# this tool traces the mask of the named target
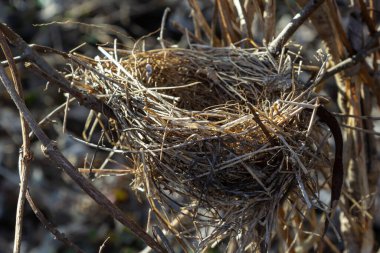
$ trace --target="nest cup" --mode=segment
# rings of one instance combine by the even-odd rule
[[[269,243],[272,229],[278,216],[278,211],[286,201],[294,205],[324,207],[315,194],[320,191],[317,173],[327,173],[330,163],[330,146],[321,147],[328,133],[323,124],[311,122],[312,110],[304,110],[316,105],[320,99],[308,89],[304,89],[298,82],[289,56],[282,55],[275,59],[264,49],[252,49],[196,47],[190,49],[171,48],[141,52],[131,52],[123,56],[112,54],[112,50],[102,50],[104,56],[89,60],[82,59],[86,64],[76,67],[69,77],[78,87],[85,87],[109,105],[117,117],[117,122],[112,121],[118,134],[118,140],[111,143],[118,149],[123,151],[133,162],[135,170],[133,184],[136,189],[143,189],[160,223],[165,229],[197,251],[226,238],[235,238],[241,251],[249,246],[259,247],[260,243]]]

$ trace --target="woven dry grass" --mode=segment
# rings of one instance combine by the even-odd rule
[[[117,121],[110,120],[112,130],[106,129],[119,137],[109,141],[115,148],[125,153],[134,163],[134,188],[144,191],[164,233],[174,235],[181,244],[198,251],[227,238],[235,239],[240,250],[262,247],[270,243],[272,230],[279,220],[282,225],[281,232],[294,235],[297,228],[288,224],[291,220],[291,212],[302,213],[305,208],[314,207],[323,210],[328,209],[320,200],[318,195],[331,167],[330,159],[331,147],[326,144],[328,133],[324,126],[312,119],[313,110],[322,100],[299,83],[289,56],[283,54],[275,60],[265,49],[218,48],[200,46],[189,49],[170,48],[143,52],[132,52],[116,55],[113,50],[101,49],[103,56],[93,59],[81,58],[82,64],[73,66],[73,72],[66,76],[74,85],[92,93],[107,103],[117,115]],[[279,208],[286,213],[281,219],[278,215]]]

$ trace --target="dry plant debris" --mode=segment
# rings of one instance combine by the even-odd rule
[[[144,192],[164,232],[175,236],[178,241],[196,251],[200,251],[227,238],[233,238],[241,251],[248,248],[267,248],[271,241],[271,231],[279,221],[284,233],[295,234],[297,229],[288,223],[293,213],[302,213],[312,207],[329,212],[328,205],[319,199],[322,188],[327,187],[326,181],[331,174],[333,146],[327,142],[329,132],[325,125],[315,119],[315,111],[325,99],[314,94],[311,88],[305,89],[294,70],[290,56],[284,53],[275,58],[265,49],[217,48],[197,45],[189,49],[167,48],[148,51],[134,51],[119,53],[115,50],[98,47],[103,54],[92,59],[79,56],[66,76],[74,86],[92,94],[111,107],[118,120],[109,119],[110,127],[103,127],[113,148],[125,153],[134,163],[134,173],[133,187]],[[280,209],[286,213],[282,220],[278,213]]]

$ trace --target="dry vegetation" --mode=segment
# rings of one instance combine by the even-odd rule
[[[378,174],[376,142],[371,113],[373,103],[379,103],[379,24],[374,1],[357,0],[353,5],[361,10],[351,15],[348,31],[344,30],[341,11],[349,6],[343,2],[339,9],[336,1],[298,1],[300,13],[276,36],[276,1],[215,1],[213,16],[209,21],[203,14],[198,1],[188,0],[194,22],[193,33],[176,24],[177,28],[183,32],[188,46],[180,48],[165,41],[163,21],[159,37],[160,49],[144,50],[145,39],[138,40],[131,49],[117,43],[97,47],[100,55],[92,58],[74,52],[68,53],[36,45],[31,47],[5,25],[0,26],[0,42],[11,72],[10,78],[5,74],[4,67],[0,67],[1,80],[20,111],[24,129],[24,143],[20,166],[21,184],[18,221],[22,221],[23,198],[33,202],[26,188],[29,162],[29,126],[42,144],[44,153],[61,168],[91,197],[114,217],[157,252],[203,252],[219,246],[219,251],[234,252],[315,252],[374,252],[378,246],[374,238],[373,224],[374,204]],[[112,157],[116,154],[124,154],[130,167],[122,172],[133,176],[129,183],[135,192],[142,192],[151,209],[147,232],[113,204],[86,179],[73,167],[40,128],[24,105],[19,78],[9,44],[22,52],[22,60],[35,72],[70,95],[84,106],[93,110],[87,121],[83,142],[110,153],[103,165],[115,163]],[[302,51],[289,41],[294,32],[310,19],[327,53],[315,53],[318,62],[302,57]],[[69,67],[58,71],[50,67],[41,56],[41,52],[63,56]],[[339,99],[331,101],[320,93],[329,77],[334,75]],[[335,103],[343,114],[339,124],[333,115],[325,108]],[[70,247],[81,250],[51,226],[49,230]],[[97,143],[92,143],[95,129],[101,130],[101,136]],[[19,247],[21,232],[16,229],[15,253]],[[358,36],[365,43],[358,43]],[[102,173],[95,168],[93,173]],[[261,29],[263,33],[254,33]]]
[[[281,55],[282,63],[277,61],[264,49],[238,49],[230,48],[194,47],[190,49],[162,49],[144,52],[134,52],[124,57],[112,56],[104,50],[105,58],[84,63],[67,77],[71,82],[80,87],[91,87],[92,94],[111,107],[118,121],[110,123],[113,131],[103,128],[105,133],[116,135],[116,143],[110,136],[108,140],[116,150],[129,155],[133,163],[135,177],[133,187],[144,190],[153,209],[162,224],[187,245],[192,245],[191,239],[196,239],[197,244],[193,250],[199,251],[216,242],[231,237],[238,238],[239,249],[244,249],[254,241],[254,247],[263,240],[268,245],[279,207],[284,208],[284,199],[288,198],[287,204],[314,207],[325,212],[327,206],[319,200],[320,184],[324,184],[323,175],[330,175],[329,148],[324,146],[328,134],[323,126],[314,123],[311,118],[313,112],[323,100],[314,94],[311,89],[303,89],[297,80],[297,76],[293,76],[289,57]],[[185,216],[194,222],[190,225],[177,221],[179,216]]]

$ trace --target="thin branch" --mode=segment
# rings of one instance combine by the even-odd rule
[[[38,122],[39,126],[43,127],[49,119],[50,121],[52,117],[61,112],[61,110],[65,109],[66,105],[69,104],[70,104],[76,100],[75,98],[70,98],[69,101],[64,102],[64,103],[57,107],[48,114]],[[33,136],[33,132],[30,132],[29,135],[30,139]]]
[[[371,18],[371,16],[367,8],[366,4],[363,0],[359,0],[359,4],[361,9],[361,12],[360,13],[363,19],[367,25],[370,33],[372,35],[376,33],[376,25],[373,18]]]
[[[197,43],[200,44],[206,44],[206,42],[200,38],[199,38],[196,36],[186,28],[184,27],[179,23],[175,21],[171,21],[171,24],[173,27],[175,29],[182,33],[182,34],[187,36]],[[190,42],[189,45],[191,44]]]
[[[136,236],[140,238],[157,252],[166,252],[166,250],[159,244],[136,223],[135,221],[128,217],[116,206],[88,181],[84,178],[62,154],[58,149],[54,141],[50,140],[48,137],[39,126],[26,106],[24,102],[18,95],[10,80],[8,78],[4,68],[0,65],[0,79],[19,111],[26,120],[38,139],[42,142],[42,149],[44,153],[58,168],[62,168],[82,189],[113,217],[131,230]]]
[[[265,125],[263,124],[256,111],[253,105],[249,103],[248,102],[248,106],[251,111],[255,121],[259,126],[265,135],[268,139],[270,143],[274,146],[278,146],[277,145],[274,139],[271,135],[269,131]]]
[[[76,253],[83,253],[85,252],[81,249],[74,243],[65,236],[65,234],[61,233],[45,216],[36,205],[33,200],[28,190],[26,193],[26,198],[31,208],[32,209],[36,216],[46,229],[49,230],[51,234],[55,236],[55,238],[56,238],[63,243],[68,247],[73,249]]]
[[[37,64],[32,61],[31,63],[27,63],[26,62],[25,67],[30,69],[35,73],[36,73],[51,83],[56,85],[58,88],[63,90],[63,91],[68,93],[80,100],[83,100],[83,93],[78,90],[75,88],[69,86],[64,82],[62,82],[61,78],[57,79],[56,76],[52,75],[51,72],[47,72],[42,69],[44,68],[40,68]]]
[[[107,237],[106,239],[102,244],[99,249],[99,252],[97,253],[102,253],[102,252],[105,247],[107,242],[109,241],[110,237]]]
[[[340,72],[349,68],[353,67],[364,60],[367,54],[372,53],[369,51],[362,51],[357,54],[351,57],[346,59],[335,65],[326,71],[321,81],[325,80],[331,77]],[[380,48],[375,48],[376,51],[380,49]]]
[[[348,114],[332,112],[333,115],[337,117],[348,118],[366,119],[369,119],[373,121],[378,120],[380,120],[380,117],[364,115],[358,115]]]
[[[30,171],[29,162],[31,158],[29,155],[25,155],[24,152],[29,150],[29,146],[25,142],[21,151],[20,149],[19,160],[19,168],[20,186],[17,204],[16,215],[15,229],[14,244],[13,253],[19,253],[21,249],[22,237],[22,230],[24,214],[25,200],[25,196],[27,189],[28,182]]]
[[[380,136],[380,133],[373,130],[364,129],[359,127],[350,126],[345,124],[341,124],[342,127],[350,129],[355,130],[368,134],[373,135]]]
[[[67,80],[59,73],[46,62],[37,52],[22,39],[19,35],[14,32],[5,24],[1,22],[0,29],[11,43],[19,49],[22,53],[21,57],[22,57],[33,63],[40,69],[39,73],[41,74],[64,91],[70,93],[74,97],[76,97],[80,104],[90,109],[92,109],[103,114],[109,118],[116,118],[112,110],[105,104],[90,94],[82,92],[72,87],[69,81]]]
[[[156,237],[160,238],[161,241],[165,248],[168,252],[169,253],[174,253],[172,249],[168,240],[162,231],[159,226],[154,225],[152,228],[153,232],[153,233]]]
[[[346,59],[327,70],[321,80],[322,81],[327,79],[342,71],[354,66],[359,63],[365,60],[366,57],[370,54],[377,51],[380,51],[380,47],[376,46],[378,37],[380,37],[380,30],[373,35],[371,39],[367,44],[367,46],[356,54],[351,57]]]
[[[170,9],[171,8],[167,7],[164,12],[161,23],[160,35],[158,39],[163,50],[164,49],[166,48],[164,38],[164,31],[165,25],[167,18],[169,11],[170,13]]]
[[[20,120],[22,136],[23,145],[19,157],[19,168],[20,186],[16,212],[15,232],[13,253],[19,253],[21,249],[22,235],[22,229],[24,214],[25,200],[25,196],[27,188],[29,175],[29,163],[31,158],[30,151],[30,140],[28,135],[29,131],[29,126],[20,112]],[[23,99],[23,91],[19,75],[17,70],[16,63],[14,62],[12,54],[3,33],[0,32],[0,40],[1,48],[9,65],[10,73],[13,81],[14,87],[19,97]]]
[[[276,1],[274,0],[265,0],[265,7],[263,15],[264,23],[264,38],[267,44],[273,37],[275,35],[276,19]]]
[[[110,175],[114,176],[125,175],[129,174],[134,170],[132,169],[96,169],[90,168],[92,169],[82,168],[78,168],[78,171],[81,173],[92,173],[96,174],[100,176],[110,176]]]
[[[290,22],[273,41],[269,44],[268,48],[269,52],[273,55],[277,55],[281,52],[282,46],[283,48],[290,38],[296,31],[310,16],[325,0],[310,0],[306,6],[300,11],[302,12],[297,13]]]
[[[14,58],[13,56],[13,60],[16,64],[17,63],[25,62],[26,58],[23,56],[15,56]],[[4,67],[8,67],[9,65],[9,61],[7,60],[3,60],[5,61],[1,61],[1,63],[0,64]]]

